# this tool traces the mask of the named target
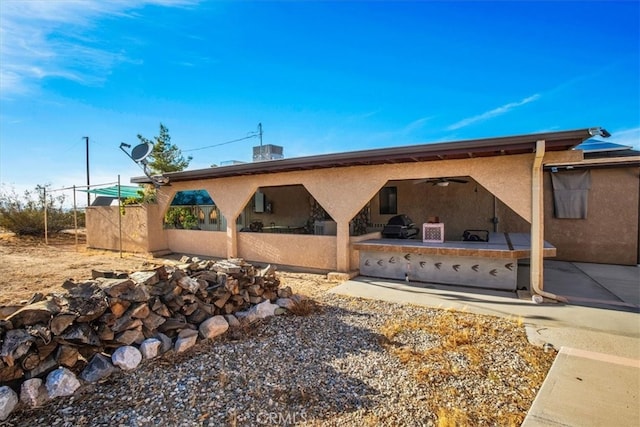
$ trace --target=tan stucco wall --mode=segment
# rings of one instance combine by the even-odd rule
[[[332,271],[336,269],[336,239],[332,236],[299,235],[241,232],[238,235],[238,256],[247,260],[303,267]]]
[[[591,169],[592,185],[589,195],[587,220],[571,219],[557,219],[553,217],[553,202],[550,175],[545,176],[545,234],[550,242],[558,247],[557,259],[575,261],[635,265],[638,261],[637,252],[638,244],[639,168],[621,168],[617,169]]]
[[[168,246],[172,252],[179,253],[223,258],[227,258],[226,247],[226,232],[219,231],[186,230],[168,229],[165,232],[167,236]]]
[[[302,184],[338,224],[338,233],[335,239],[335,260],[333,264],[338,271],[348,271],[352,265],[348,223],[362,207],[374,197],[382,186],[389,180],[412,180],[424,178],[456,176],[470,176],[482,187],[494,194],[526,220],[531,218],[531,170],[533,155],[521,155],[477,158],[369,166],[359,166],[233,177],[185,182],[174,182],[170,187],[160,187],[158,201],[162,212],[166,211],[175,192],[183,190],[206,189],[226,218],[236,218],[250,201],[257,188]],[[262,233],[259,238],[266,243],[260,248],[247,246],[247,240],[258,239],[236,234],[232,223],[227,231],[227,256],[260,257],[260,251],[281,256],[288,246],[282,246],[276,251],[271,250],[270,239],[275,238]],[[300,260],[293,265],[319,264],[313,258],[317,256],[315,251],[300,251],[299,247],[291,246],[291,258]],[[553,152],[545,155],[545,161],[573,161],[582,159],[581,152]],[[459,234],[463,228],[452,223],[451,234]],[[457,221],[467,227],[468,219],[463,218]],[[274,204],[274,212],[283,209]],[[303,236],[312,240],[321,236]],[[285,234],[285,240],[294,236]]]
[[[546,171],[544,179],[545,229],[545,239],[558,248],[556,259],[566,261],[636,265],[638,261],[638,230],[639,182],[640,168],[617,168],[613,169],[591,169],[592,186],[588,198],[588,210],[587,219],[555,219],[550,173]],[[529,232],[531,225],[502,205],[499,211],[501,232],[506,228],[518,232]]]
[[[420,224],[429,216],[439,215],[446,226],[447,238],[458,238],[464,228],[489,228],[485,221],[492,216],[492,193],[527,223],[531,216],[531,170],[534,154],[519,155],[368,166],[358,166],[232,177],[184,182],[174,182],[158,191],[158,204],[145,206],[140,213],[127,215],[123,225],[123,249],[135,251],[157,251],[169,248],[174,251],[215,256],[240,256],[252,260],[335,270],[346,272],[354,266],[353,253],[350,245],[349,222],[378,192],[389,181],[404,181],[400,186],[403,194],[411,195],[405,200],[425,200],[417,205],[399,205],[399,213],[404,209]],[[303,209],[309,198],[301,196],[308,191],[337,223],[337,236],[325,236],[254,233],[238,233],[234,221],[227,222],[227,231],[211,235],[215,232],[162,229],[162,219],[176,191],[203,189],[207,191],[226,218],[236,218],[245,208],[259,187],[273,193],[274,215],[284,215],[276,221],[261,213],[265,224],[295,221],[287,211],[286,203],[291,203],[291,211]],[[117,208],[88,208],[89,246],[117,249]],[[465,175],[473,179],[470,184],[458,186],[453,184],[447,187],[414,186],[411,180]],[[554,152],[545,155],[545,162],[577,161],[582,158],[581,152]],[[276,187],[300,185],[305,187],[289,187],[281,190]]]
[[[122,229],[122,250],[129,252],[141,252],[145,253],[167,249],[166,238],[162,228],[162,223],[158,205],[132,205],[123,207],[125,214],[121,216],[119,207],[115,206],[101,207],[88,207],[86,211],[87,239],[87,247],[114,250],[120,250],[120,242],[119,221],[121,221]]]
[[[382,237],[380,232],[371,232],[366,234],[358,236],[351,236],[350,239],[351,248],[350,253],[350,270],[354,271],[359,269],[359,259],[360,251],[353,248],[353,244],[366,240],[373,239],[379,239]]]

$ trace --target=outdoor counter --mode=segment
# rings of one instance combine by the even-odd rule
[[[367,240],[353,244],[352,248],[360,251],[360,274],[366,276],[414,281],[440,283],[495,289],[517,290],[517,271],[518,259],[529,259],[531,251],[530,235],[526,233],[489,233],[489,242],[461,241],[446,241],[442,243],[423,242],[418,240],[386,239]],[[544,241],[543,256],[548,257],[556,256],[556,248]]]

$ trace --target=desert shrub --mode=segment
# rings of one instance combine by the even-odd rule
[[[26,190],[22,196],[16,193],[14,189],[7,189],[3,186],[0,192],[0,227],[20,235],[43,236],[45,231],[44,214],[45,189],[50,187],[38,185],[34,190]],[[64,208],[65,197],[62,193],[55,196],[51,193],[46,194],[47,202],[47,224],[49,232],[55,232],[74,227],[74,212]],[[84,214],[78,213],[78,226],[84,226]]]

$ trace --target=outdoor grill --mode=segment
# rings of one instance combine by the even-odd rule
[[[410,239],[415,237],[419,231],[411,219],[407,215],[401,214],[402,215],[397,215],[389,219],[388,223],[384,227],[382,231],[382,236],[386,238],[405,239]]]

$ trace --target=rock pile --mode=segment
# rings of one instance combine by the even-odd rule
[[[135,369],[143,358],[149,359],[172,349],[176,352],[182,352],[194,345],[199,337],[205,339],[216,337],[243,319],[247,322],[274,314],[279,307],[271,301],[288,307],[292,302],[290,288],[279,288],[279,281],[272,266],[260,269],[239,259],[216,261],[185,257],[178,264],[131,273],[93,270],[93,279],[81,282],[68,281],[62,286],[68,291],[64,294],[36,295],[24,306],[0,307],[0,386],[0,420],[4,411],[18,403],[14,390],[20,389],[20,399],[33,407],[44,399],[72,394],[80,385],[75,373],[84,381],[94,382],[119,369],[128,370]]]

